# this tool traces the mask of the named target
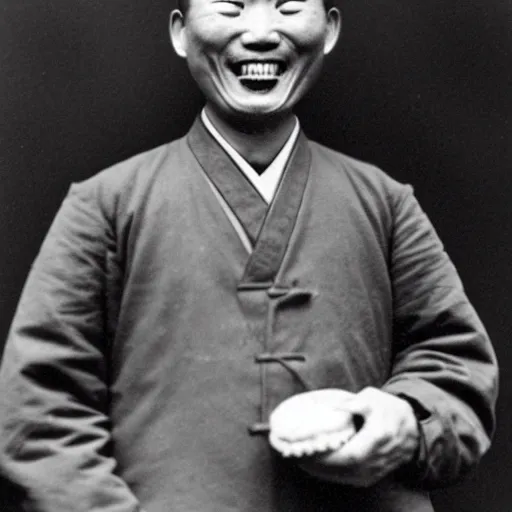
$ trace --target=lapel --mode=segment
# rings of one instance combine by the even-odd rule
[[[288,161],[273,201],[269,206],[241,171],[206,129],[198,117],[187,136],[189,146],[200,165],[247,233],[254,249],[247,263],[238,290],[265,289],[271,286],[279,269],[288,245],[302,201],[309,174],[311,162],[310,150],[305,136],[301,131]]]
[[[267,210],[267,204],[243,173],[211,135],[198,117],[195,121],[187,137],[189,146],[202,168],[246,231],[251,242],[254,246]]]

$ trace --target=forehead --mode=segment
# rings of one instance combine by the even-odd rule
[[[186,13],[192,4],[199,7],[202,5],[218,2],[220,0],[177,0],[178,8],[184,13]],[[259,2],[272,4],[277,3],[282,3],[284,0],[236,0],[245,3],[252,3]],[[317,1],[322,3],[326,10],[335,5],[335,0],[298,0],[301,1],[306,1],[313,2]],[[232,0],[225,0],[228,1],[234,1]]]

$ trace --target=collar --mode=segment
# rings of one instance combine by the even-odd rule
[[[201,114],[201,119],[206,128],[209,132],[235,163],[238,167],[261,195],[267,204],[271,203],[273,199],[285,167],[300,132],[300,126],[297,118],[295,118],[295,125],[288,139],[277,155],[264,172],[260,175],[254,169],[232,146],[219,132],[208,117],[203,107]]]
[[[238,286],[239,291],[266,289],[274,283],[280,283],[279,270],[282,264],[303,204],[311,166],[311,152],[309,143],[304,134],[300,132],[284,170],[274,198],[270,204],[266,203],[255,187],[211,134],[198,115],[186,138],[187,146],[198,165],[198,171],[202,171],[225,202],[247,235],[253,248]]]

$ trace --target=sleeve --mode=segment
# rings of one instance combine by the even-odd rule
[[[383,390],[406,398],[413,406],[418,417],[422,440],[415,467],[409,468],[407,478],[427,488],[441,487],[457,481],[475,466],[489,447],[495,424],[494,408],[497,395],[498,370],[495,355],[486,331],[466,296],[457,273],[434,229],[415,198],[411,186],[405,186],[395,208],[390,268],[393,286],[395,351],[392,374]]]
[[[105,254],[113,239],[112,229],[87,183],[72,186],[53,223],[29,274],[7,341],[0,373],[0,458],[1,470],[9,480],[22,489],[25,510],[33,512],[135,512],[141,510],[139,502],[123,480],[116,476],[116,462],[111,455],[111,439],[108,410],[108,363],[107,341],[104,334]]]

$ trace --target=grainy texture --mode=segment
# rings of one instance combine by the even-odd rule
[[[472,468],[489,446],[497,379],[494,356],[485,331],[465,295],[456,272],[431,225],[412,194],[411,187],[396,182],[377,169],[299,138],[276,196],[265,217],[253,253],[249,256],[208,183],[200,162],[221,168],[231,163],[197,120],[188,137],[131,159],[71,188],[34,263],[16,315],[0,372],[1,399],[0,462],[10,478],[26,488],[33,512],[136,511],[141,505],[149,511],[231,510],[235,512],[296,510],[410,512],[430,510],[427,494],[412,487],[435,488],[456,481]],[[425,445],[417,466],[395,481],[360,490],[317,482],[271,454],[266,437],[248,435],[253,424],[266,421],[274,406],[301,389],[303,381],[314,389],[333,387],[355,392],[372,385],[417,401],[429,415],[422,423]],[[287,366],[254,360],[259,354],[301,354],[305,360]],[[238,199],[252,187],[248,183],[229,183]]]

